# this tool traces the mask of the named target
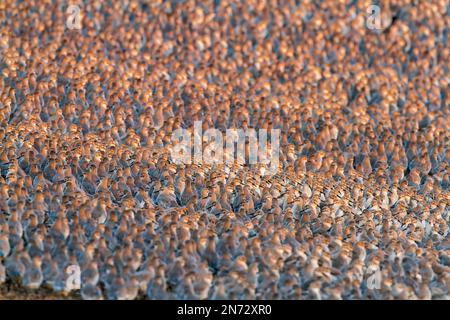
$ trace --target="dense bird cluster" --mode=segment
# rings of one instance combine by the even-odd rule
[[[98,1],[2,0],[0,10],[0,282],[17,281],[30,290],[46,285],[59,293],[79,289],[84,299],[133,299],[139,296],[153,299],[448,299],[450,279],[449,233],[450,179],[449,10],[448,1],[381,1],[381,30],[366,27],[368,1],[229,0],[193,1]],[[280,171],[272,176],[261,175],[262,164],[175,164],[170,157],[172,132],[180,128],[192,130],[194,121],[202,121],[204,128],[281,129]],[[80,7],[81,29],[68,29],[66,9],[71,3]],[[74,266],[81,270],[81,286],[77,289],[68,279]]]

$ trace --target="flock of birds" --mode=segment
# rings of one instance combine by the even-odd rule
[[[73,30],[66,26],[68,1],[50,0],[0,1],[0,285],[15,281],[32,291],[47,286],[64,295],[78,289],[83,299],[367,299],[448,299],[450,282],[449,231],[450,182],[449,7],[447,1],[380,1],[383,30],[371,30],[365,26],[367,1],[232,0],[140,1],[79,1],[81,28]],[[171,134],[178,128],[192,129],[194,121],[202,121],[204,128],[281,129],[280,170],[273,176],[261,175],[263,164],[173,164]],[[68,279],[72,266],[80,268],[81,285],[77,289]],[[379,281],[372,287],[367,281],[376,274]]]

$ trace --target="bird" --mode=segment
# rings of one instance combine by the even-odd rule
[[[213,286],[213,292],[211,295],[211,300],[227,300],[228,298],[227,290],[226,288],[223,280],[219,278],[219,279]]]
[[[9,233],[8,232],[10,246],[16,246],[23,234],[23,227],[21,221],[19,221],[19,217],[17,212],[13,211],[9,219],[8,227]]]
[[[103,300],[103,296],[101,291],[99,287],[96,285],[91,284],[93,283],[85,283],[81,288],[81,292],[80,290],[81,297],[85,300]]]
[[[91,213],[92,217],[98,221],[98,223],[103,224],[106,222],[107,218],[106,204],[103,199],[98,199],[100,200],[96,201],[96,204],[94,208]]]
[[[178,205],[176,198],[175,191],[174,187],[172,185],[168,185],[161,190],[155,200],[156,204],[163,207],[164,208],[168,208],[177,207]]]
[[[133,278],[128,281],[123,283],[120,288],[116,291],[116,296],[117,300],[133,300],[137,298],[139,286],[138,285],[137,279],[133,277]]]
[[[9,243],[9,239],[7,234],[0,234],[0,257],[4,258],[8,257],[11,248]]]
[[[5,263],[6,273],[8,277],[14,280],[19,280],[23,278],[26,272],[26,267],[22,261],[21,260],[20,254],[16,252],[9,256]]]
[[[317,300],[322,300],[321,288],[321,284],[319,281],[315,281],[311,283],[308,288],[308,296],[310,299]]]
[[[167,275],[168,279],[167,278],[168,281],[171,285],[176,287],[182,280],[184,276],[185,272],[184,267],[184,260],[180,259],[178,259],[173,262],[173,264],[168,271]]]
[[[3,262],[0,262],[0,285],[4,284],[6,281],[6,269],[4,265],[3,266]]]
[[[187,205],[187,204],[192,197],[194,196],[194,192],[192,184],[192,180],[188,177],[186,179],[185,186],[181,192],[180,196],[179,201],[181,205]]]
[[[169,298],[169,295],[167,291],[167,286],[165,281],[166,280],[161,277],[155,277],[154,279],[150,280],[147,286],[147,296],[149,299],[156,300],[165,300]]]
[[[32,266],[28,269],[27,269],[22,282],[23,286],[29,289],[35,290],[39,288],[41,285],[44,279],[43,274],[41,268],[42,262],[40,256],[35,256],[32,262]]]
[[[99,277],[99,273],[98,269],[97,264],[95,261],[91,261],[86,267],[85,269],[82,269],[81,274],[81,282],[84,284],[90,284],[94,286],[98,285]]]
[[[45,28],[60,18],[56,7],[40,11],[37,20],[34,0],[17,20],[12,0],[5,0],[6,16],[2,23],[6,29],[26,31],[0,37],[2,59],[0,90],[0,283],[4,266],[4,289],[17,295],[93,299],[448,299],[448,190],[450,186],[448,116],[447,38],[440,33],[449,17],[441,1],[420,2],[420,10],[384,16],[381,30],[359,28],[364,19],[353,15],[361,9],[358,2],[321,1],[321,7],[302,2],[302,10],[293,10],[291,2],[281,2],[268,15],[266,4],[248,5],[212,1],[192,9],[191,1],[157,6],[92,6],[75,45],[68,28]],[[174,136],[182,131],[189,155],[180,163],[174,156]],[[381,274],[380,289],[368,289],[367,281],[377,269]],[[206,160],[214,146],[225,159],[212,164]],[[39,282],[55,291],[40,290]],[[72,281],[79,274],[84,281]]]
[[[51,232],[53,238],[57,240],[60,240],[65,241],[68,237],[70,233],[70,231],[67,220],[63,218],[58,218],[53,225],[50,232]]]

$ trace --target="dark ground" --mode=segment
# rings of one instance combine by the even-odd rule
[[[55,292],[49,288],[44,286],[36,290],[30,290],[25,288],[19,284],[8,281],[4,284],[0,285],[0,300],[66,300],[79,299],[81,298],[79,292],[75,292],[75,293],[65,296],[62,294]]]

